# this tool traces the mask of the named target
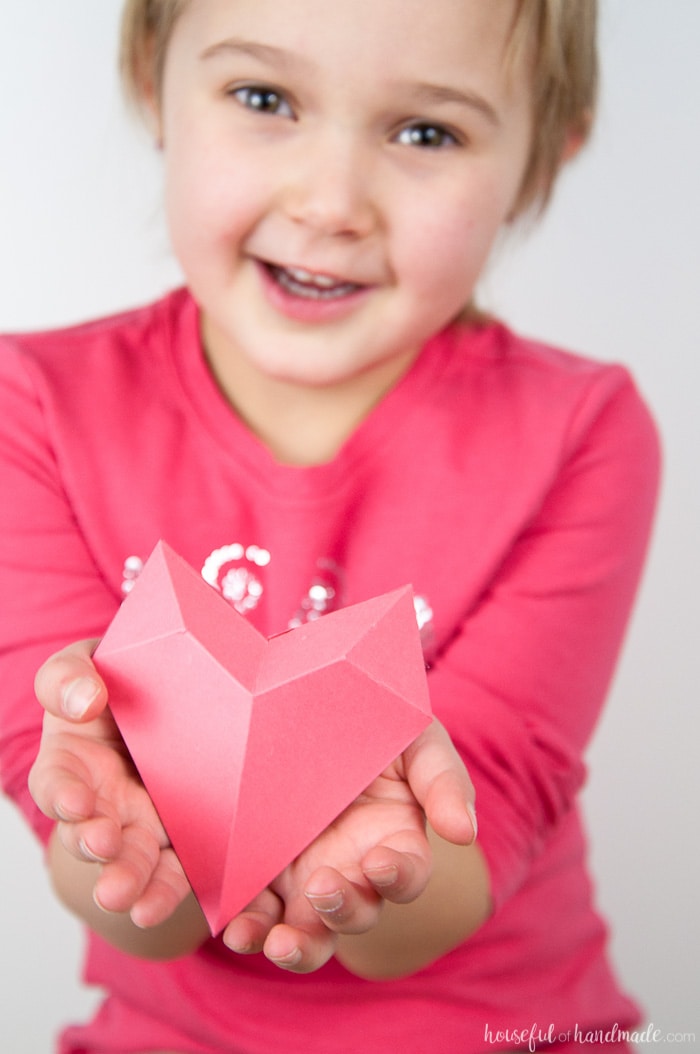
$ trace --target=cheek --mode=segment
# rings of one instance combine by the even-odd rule
[[[443,211],[437,210],[424,217],[422,222],[414,224],[404,243],[404,276],[413,286],[417,294],[458,309],[471,298],[474,287],[487,258],[500,222],[490,222],[484,212],[475,214],[471,206],[460,209]]]
[[[186,245],[210,245],[244,237],[256,220],[260,209],[261,189],[259,184],[246,169],[244,162],[236,163],[230,158],[230,152],[224,152],[206,141],[184,135],[167,146],[165,160],[165,198],[168,221],[174,243]]]
[[[511,179],[507,180],[497,166],[485,166],[479,170],[469,169],[461,180],[456,179],[440,193],[431,196],[425,207],[405,229],[412,244],[411,254],[416,268],[424,275],[427,282],[441,283],[448,286],[463,285],[468,300],[489,255],[499,231],[506,221],[511,203]]]

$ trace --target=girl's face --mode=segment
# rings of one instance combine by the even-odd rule
[[[361,375],[384,387],[403,373],[424,342],[467,304],[495,237],[517,198],[531,137],[530,90],[524,68],[505,75],[502,58],[514,9],[512,0],[331,0],[191,0],[174,30],[165,65],[160,121],[165,153],[167,210],[174,248],[191,289],[202,309],[205,346],[216,372],[239,360],[259,377],[313,388],[346,384]]]

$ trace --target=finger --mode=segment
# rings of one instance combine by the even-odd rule
[[[152,833],[143,828],[134,825],[122,831],[122,844],[118,857],[104,866],[94,889],[94,898],[99,907],[108,912],[117,913],[129,912],[143,895],[155,873],[162,848]]]
[[[475,806],[475,791],[466,769],[446,730],[438,721],[434,720],[431,724],[404,753],[403,758],[406,778],[415,797],[422,806],[433,829],[443,838],[456,844],[468,845],[475,841],[477,833]]]
[[[29,774],[28,786],[33,799],[42,812],[51,819],[67,821],[80,821],[90,817],[95,807],[95,791],[89,784],[87,770],[70,750],[55,748],[41,751]]]
[[[280,898],[268,887],[257,897],[235,918],[227,926],[223,935],[224,942],[229,949],[239,954],[254,954],[262,951],[268,935],[274,926],[282,921],[284,906]]]
[[[36,673],[35,690],[38,700],[47,711],[57,716],[74,721],[91,719],[101,712],[107,702],[107,690],[92,661],[92,654],[97,644],[97,640],[85,640],[71,645],[49,658]]]
[[[328,866],[316,870],[308,880],[304,891],[307,901],[323,924],[335,933],[350,934],[365,933],[377,923],[381,907],[381,895],[370,885],[362,886],[349,880],[339,872]]]
[[[98,817],[82,822],[58,822],[57,833],[62,845],[75,858],[90,862],[107,863],[118,855],[122,842],[120,829],[109,817]]]
[[[136,902],[131,910],[131,918],[135,925],[141,928],[148,928],[159,925],[171,916],[190,894],[191,889],[178,858],[172,849],[166,848],[160,852],[157,867],[143,894]]]
[[[425,847],[416,852],[399,851],[387,846],[376,847],[365,856],[362,862],[362,870],[365,877],[382,899],[399,904],[410,903],[423,893],[429,880],[431,872],[431,852],[426,840]]]
[[[265,942],[263,950],[266,957],[281,969],[294,973],[304,974],[317,970],[331,958],[336,948],[337,938],[326,926],[319,922],[313,930],[306,930],[284,924],[273,927]]]

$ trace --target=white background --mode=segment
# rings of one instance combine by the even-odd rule
[[[590,752],[591,784],[586,796],[599,898],[613,925],[615,960],[626,985],[641,999],[654,1026],[665,1032],[695,1031],[700,1045],[698,812],[700,652],[700,469],[700,325],[698,318],[700,267],[700,61],[700,4],[695,0],[603,0],[603,95],[595,142],[564,177],[552,209],[538,229],[503,248],[484,285],[487,302],[523,331],[632,367],[662,426],[666,463],[663,501],[645,583],[607,712]],[[113,68],[119,0],[37,0],[23,4],[0,0],[0,330],[43,327],[80,320],[151,299],[177,280],[160,219],[157,156],[145,135],[124,113]],[[43,1054],[59,1023],[84,1015],[96,998],[78,985],[81,936],[77,925],[51,900],[37,848],[11,805],[0,798],[0,1054]]]

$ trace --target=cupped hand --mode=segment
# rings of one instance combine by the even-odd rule
[[[97,904],[108,912],[129,912],[136,926],[151,927],[167,919],[191,890],[153,805],[134,767],[107,705],[107,691],[90,658],[96,641],[79,642],[52,657],[36,675],[36,693],[45,710],[40,750],[29,777],[30,792],[41,811],[57,822],[57,834],[66,850],[79,860],[98,861],[103,865],[93,893]]]
[[[318,969],[333,953],[338,934],[364,933],[376,926],[383,902],[408,903],[421,895],[431,875],[431,854],[425,828],[425,817],[438,835],[455,844],[469,845],[476,837],[472,783],[445,729],[436,721],[241,913],[227,927],[223,938],[231,949],[244,953],[263,951],[276,965],[299,973]],[[109,912],[129,912],[136,926],[151,927],[167,919],[191,891],[153,805],[133,765],[107,705],[107,691],[90,658],[96,642],[82,642],[55,655],[38,671],[36,693],[46,711],[40,751],[30,776],[30,790],[41,811],[57,821],[58,834],[65,849],[77,859],[102,863],[94,894],[98,904]]]
[[[426,817],[437,834],[451,842],[468,846],[475,838],[474,790],[468,775],[444,727],[436,721],[344,811],[277,879],[228,925],[224,934],[225,943],[240,954],[261,951],[281,968],[300,973],[316,970],[334,953],[337,935],[365,933],[377,924],[383,902],[409,903],[422,894],[431,875],[431,853],[424,826]]]

